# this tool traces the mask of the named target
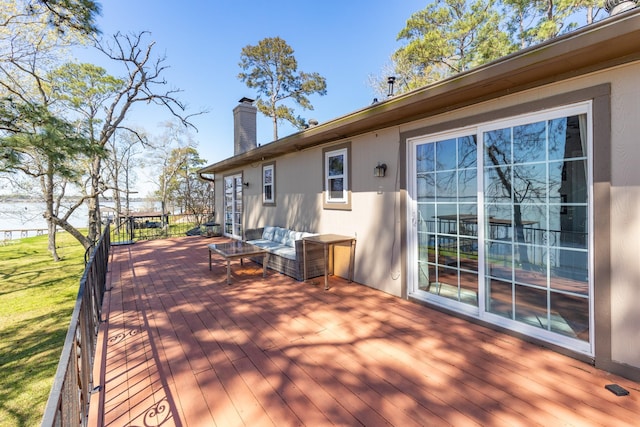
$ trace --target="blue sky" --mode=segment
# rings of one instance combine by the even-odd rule
[[[126,33],[148,30],[151,34],[150,39],[156,42],[155,53],[166,55],[165,65],[170,66],[163,75],[170,85],[183,91],[177,96],[193,110],[208,109],[209,113],[192,119],[198,130],[194,135],[200,154],[210,165],[233,155],[233,109],[241,97],[257,98],[257,94],[238,79],[240,54],[244,46],[257,44],[262,38],[279,36],[293,48],[299,71],[316,72],[327,79],[327,94],[323,96],[314,95],[310,98],[314,111],[296,108],[296,114],[323,122],[357,110],[370,104],[376,95],[368,83],[368,75],[381,75],[392,53],[402,45],[395,39],[412,13],[424,8],[428,1],[406,0],[393,2],[355,0],[314,2],[294,0],[198,1],[138,0],[102,0],[102,15],[96,20],[105,37],[118,31]],[[142,126],[149,134],[161,135],[160,123],[170,118],[168,112],[137,104],[127,124]],[[93,52],[78,52],[77,60],[103,66],[113,75],[124,74],[105,58]],[[269,119],[258,114],[258,143],[264,144],[272,141],[272,126]],[[280,138],[296,131],[291,126],[282,125],[279,129]]]

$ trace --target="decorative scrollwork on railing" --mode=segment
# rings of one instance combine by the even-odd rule
[[[553,246],[557,245],[556,244],[557,238],[557,232],[555,231],[543,231],[541,240],[544,245]]]
[[[129,337],[131,337],[136,335],[141,331],[138,329],[133,329],[126,332],[116,334],[108,339],[108,344],[110,345],[117,344],[123,341]]]
[[[141,421],[135,421],[128,427],[157,427],[161,426],[165,423],[172,418],[172,415],[169,402],[166,398],[164,398],[146,411],[142,416],[142,424],[136,424]]]

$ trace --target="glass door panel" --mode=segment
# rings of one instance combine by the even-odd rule
[[[241,240],[243,231],[242,226],[242,218],[243,206],[242,193],[243,195],[242,174],[224,177],[225,186],[224,207],[224,234]]]
[[[543,121],[483,132],[484,152],[483,168],[485,250],[484,263],[486,277],[487,312],[538,328],[583,340],[589,340],[588,188],[585,131],[581,126],[586,126],[586,115]]]
[[[586,297],[557,292],[550,292],[551,331],[575,338],[585,341],[589,341],[589,301]]]
[[[515,320],[528,324],[528,325],[544,329],[548,329],[548,325],[547,290],[528,286],[519,285],[515,285],[514,294]]]
[[[233,235],[233,223],[234,189],[234,182],[232,177],[226,177],[224,181],[225,185],[224,212],[224,233],[227,235]]]
[[[512,304],[513,296],[513,282],[490,278],[485,279],[487,283],[486,296],[486,305],[485,310],[500,316],[508,318],[512,318],[513,308]]]
[[[478,261],[477,194],[477,153],[475,136],[465,136],[415,145],[416,165],[417,234],[418,240],[418,289],[440,298],[478,307]]]

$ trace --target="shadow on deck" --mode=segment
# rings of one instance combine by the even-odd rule
[[[334,276],[329,291],[324,291],[322,280],[306,284],[272,271],[263,279],[261,266],[250,262],[232,262],[232,286],[226,285],[226,263],[214,256],[213,271],[209,271],[207,244],[222,240],[191,237],[141,242],[131,246],[112,247],[105,308],[94,373],[94,382],[101,386],[92,399],[90,425],[234,426],[347,425],[441,426],[556,425],[637,425],[640,408],[640,385],[549,350]],[[632,392],[629,396],[617,397],[603,387],[616,382]]]

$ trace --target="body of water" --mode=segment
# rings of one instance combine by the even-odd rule
[[[12,201],[10,202],[0,202],[0,240],[5,239],[3,231],[8,230],[47,229],[47,224],[43,216],[45,208],[45,204],[40,202],[24,201]],[[84,228],[88,226],[88,208],[86,204],[82,204],[73,214],[69,220],[70,224],[77,228]],[[131,211],[160,211],[160,204],[146,201],[129,202]],[[106,201],[102,201],[100,206],[104,217],[108,213],[105,207],[113,208],[113,202]],[[10,238],[15,239],[22,237],[20,232],[13,232]],[[35,231],[27,234],[30,236],[37,235]],[[61,209],[61,213],[67,211]]]

